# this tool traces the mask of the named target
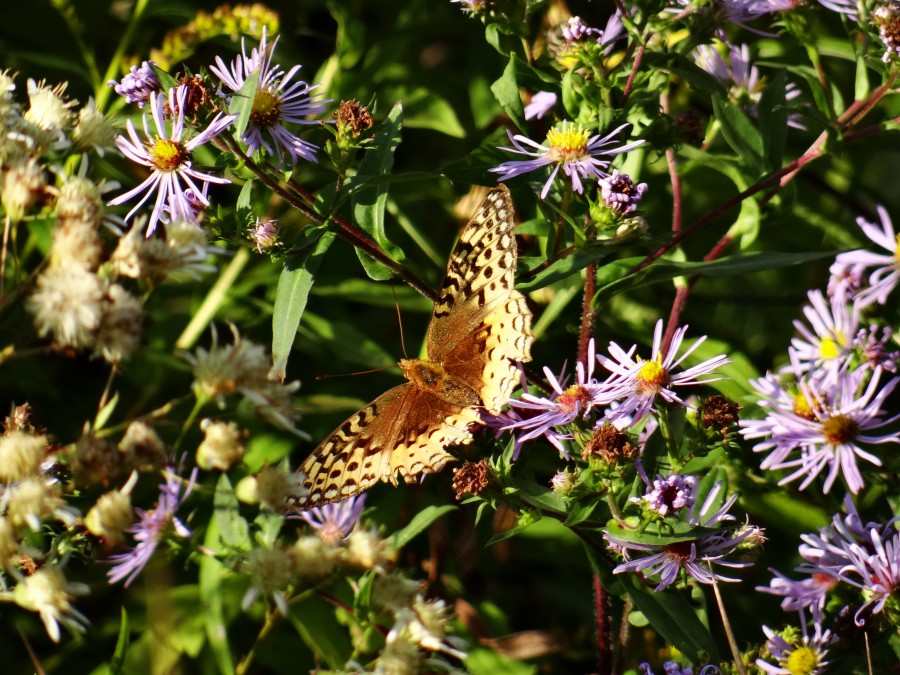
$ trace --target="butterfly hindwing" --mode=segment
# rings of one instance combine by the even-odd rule
[[[443,450],[448,445],[471,442],[470,424],[477,421],[477,414],[472,409],[450,404],[407,383],[389,390],[347,419],[325,439],[298,469],[306,476],[304,483],[305,495],[291,498],[290,509],[297,510],[338,501],[366,490],[378,481],[397,483],[397,472],[408,482],[414,481],[420,474],[438,472],[452,456]]]

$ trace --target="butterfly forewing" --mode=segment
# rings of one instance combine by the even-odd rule
[[[486,410],[496,414],[506,402],[520,378],[514,361],[530,361],[530,348],[533,338],[530,328],[531,315],[523,296],[513,289],[517,257],[516,244],[513,234],[515,224],[513,207],[507,188],[501,185],[493,189],[483,201],[464,229],[451,257],[429,329],[427,346],[430,359],[442,363],[452,377],[478,392]]]

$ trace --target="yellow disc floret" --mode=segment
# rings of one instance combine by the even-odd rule
[[[560,163],[580,160],[588,156],[587,147],[590,137],[589,132],[574,124],[564,121],[549,131],[546,138],[546,143],[550,151],[549,157]]]
[[[651,360],[643,363],[636,377],[638,389],[644,393],[657,393],[668,381],[668,372],[657,360]]]
[[[282,100],[276,93],[268,90],[259,90],[255,95],[251,109],[250,118],[250,122],[257,127],[268,127],[276,125],[281,121],[281,112]]]
[[[148,153],[154,166],[161,171],[173,171],[179,168],[189,155],[186,149],[180,142],[172,140],[157,137],[151,148],[148,148]]]
[[[816,672],[819,664],[817,655],[810,647],[803,646],[794,650],[788,657],[784,665],[791,675],[811,675]]]

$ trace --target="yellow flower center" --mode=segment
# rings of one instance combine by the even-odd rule
[[[561,393],[557,399],[557,404],[564,410],[568,412],[574,412],[579,401],[586,406],[588,402],[588,394],[585,388],[580,385],[572,385]]]
[[[815,416],[812,407],[806,397],[802,393],[798,393],[794,396],[793,403],[793,412],[800,417],[809,420],[814,420]]]
[[[829,418],[823,425],[823,434],[830,444],[835,445],[845,443],[854,439],[858,431],[858,424],[852,419],[843,415],[836,415]]]
[[[152,164],[159,170],[168,172],[173,171],[179,168],[190,155],[180,142],[168,139],[157,138],[149,149],[148,148]]]
[[[898,234],[895,239],[895,253],[894,257],[897,264],[900,264],[900,234]]]
[[[655,360],[645,361],[641,367],[636,378],[638,390],[643,393],[647,393],[656,394],[668,381],[668,371],[657,361]]]
[[[550,151],[549,156],[554,160],[561,163],[575,161],[582,159],[587,156],[587,145],[590,138],[589,132],[567,122],[562,122],[547,133],[546,142]]]
[[[818,666],[818,658],[814,651],[806,646],[801,646],[794,650],[788,657],[784,665],[787,670],[793,675],[810,675],[815,672]]]
[[[842,353],[842,346],[846,341],[841,334],[836,334],[832,337],[823,338],[820,344],[820,354],[822,358],[827,360],[837,358]]]
[[[282,100],[276,93],[266,90],[259,90],[255,95],[251,109],[250,117],[250,121],[253,125],[263,128],[277,125],[281,120],[281,110]]]

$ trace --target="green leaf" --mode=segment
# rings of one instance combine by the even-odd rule
[[[601,504],[600,500],[592,497],[591,499],[575,502],[569,509],[567,517],[564,524],[568,527],[573,527],[589,519]]]
[[[212,652],[219,671],[224,675],[234,674],[234,664],[229,647],[227,625],[224,613],[224,595],[222,587],[224,579],[229,573],[221,562],[213,556],[204,555],[199,557],[198,592],[203,609],[201,613],[205,622],[205,632],[208,645]],[[223,544],[215,517],[209,520],[203,544],[210,550],[217,551],[221,549]]]
[[[773,171],[781,168],[787,135],[787,121],[786,74],[784,70],[780,70],[767,84],[761,95],[758,107],[759,124],[764,146],[765,169],[769,171]]]
[[[252,547],[248,523],[240,514],[238,501],[233,488],[226,474],[221,474],[216,486],[213,500],[214,512],[213,519],[222,542],[228,546],[238,551],[249,551]]]
[[[606,531],[610,536],[620,540],[643,545],[656,546],[665,546],[676,543],[695,540],[702,537],[713,535],[721,532],[723,528],[710,528],[695,526],[683,521],[678,522],[666,521],[666,526],[672,530],[661,534],[656,529],[656,525],[652,523],[645,530],[633,529],[620,524],[614,520],[610,520],[605,527]]]
[[[366,368],[379,368],[395,366],[398,361],[389,353],[364,330],[351,320],[330,320],[311,313],[306,314],[301,333],[308,336],[307,330],[322,340],[328,343],[329,350],[341,356],[344,361],[360,365]]]
[[[500,673],[507,675],[531,675],[537,672],[537,666],[514,660],[494,650],[481,647],[475,647],[468,652],[464,661],[466,671],[474,675],[493,675]]]
[[[291,603],[288,618],[307,646],[320,658],[327,662],[331,668],[342,670],[352,650],[346,631],[333,618],[333,612],[323,599],[313,598],[300,603]]]
[[[109,420],[116,407],[119,400],[119,395],[117,391],[110,399],[98,412],[94,422],[93,429],[96,431],[104,428],[106,424]]]
[[[590,263],[600,261],[612,256],[606,248],[592,248],[585,250],[577,250],[570,255],[556,260],[532,276],[530,273],[525,275],[526,279],[517,283],[516,288],[524,292],[528,292],[542,288],[569,277],[587,267]]]
[[[404,125],[411,128],[427,128],[454,138],[464,138],[467,133],[460,122],[455,109],[447,100],[431,90],[420,88],[402,93]]]
[[[239,195],[235,203],[235,207],[238,211],[249,210],[252,206],[252,192],[255,182],[254,180],[247,180],[241,188]]]
[[[707,627],[698,619],[691,605],[680,592],[669,590],[658,592],[642,584],[635,574],[627,574],[624,583],[626,590],[636,606],[647,619],[654,630],[681,652],[693,663],[700,663],[708,659],[714,663],[719,661],[717,646]]]
[[[351,194],[352,207],[355,223],[389,256],[398,262],[403,260],[402,251],[387,239],[384,227],[385,221],[385,207],[387,199],[387,185],[365,185],[375,177],[389,174],[393,166],[394,154],[401,139],[403,108],[399,101],[392,109],[376,133],[374,146],[365,153],[361,162],[356,176],[346,182]],[[392,278],[394,272],[358,248],[356,253],[367,275],[374,280],[386,280]]]
[[[720,125],[725,140],[743,161],[744,166],[758,174],[762,171],[764,147],[763,141],[758,131],[748,116],[739,108],[726,99],[719,97],[712,97],[715,118]]]
[[[234,125],[235,137],[239,139],[243,137],[249,125],[254,99],[257,92],[260,69],[256,69],[249,74],[238,92],[235,93],[229,107],[229,113],[239,115]]]
[[[531,481],[522,480],[510,477],[506,481],[508,486],[514,488],[518,495],[527,503],[537,508],[550,510],[557,513],[565,513],[566,509],[566,501],[562,495],[550,489],[539,485]]]
[[[871,90],[868,74],[868,69],[866,65],[865,60],[861,55],[856,60],[855,96],[855,100],[860,101],[864,100],[868,97]]]
[[[725,448],[721,447],[717,447],[704,456],[693,458],[683,465],[680,471],[683,474],[698,474],[711,468],[725,463],[727,459]]]
[[[277,286],[272,320],[273,324],[272,350],[273,354],[273,370],[282,380],[286,375],[286,366],[302,315],[305,309],[314,280],[326,252],[335,238],[335,232],[318,229],[319,237],[314,246],[308,246],[304,252],[287,260],[283,269]]]
[[[503,128],[498,128],[493,131],[480,143],[478,147],[462,158],[448,163],[442,166],[440,172],[452,180],[470,184],[482,185],[496,183],[486,172],[488,168],[497,166],[507,158],[497,147],[509,145],[507,133]]]
[[[124,672],[123,668],[126,654],[130,641],[129,623],[127,610],[124,606],[120,606],[120,625],[115,649],[109,663],[109,672],[113,675],[119,675]]]
[[[744,276],[756,272],[801,264],[835,256],[835,251],[793,253],[764,251],[745,253],[708,262],[682,262],[670,260],[658,260],[635,274],[626,276],[627,271],[643,260],[643,257],[619,260],[604,266],[598,272],[598,287],[596,298],[607,299],[610,295],[683,276],[698,274],[710,277]]]
[[[519,92],[519,86],[517,80],[517,58],[515,54],[510,54],[509,60],[500,78],[491,85],[491,90],[501,107],[519,129],[526,129],[526,122],[524,116],[524,109]]]
[[[415,537],[430,526],[434,522],[439,518],[450,512],[454,511],[458,508],[453,505],[446,505],[444,506],[430,506],[417,513],[415,517],[404,527],[393,534],[392,539],[392,543],[396,549],[401,549],[405,546]]]

